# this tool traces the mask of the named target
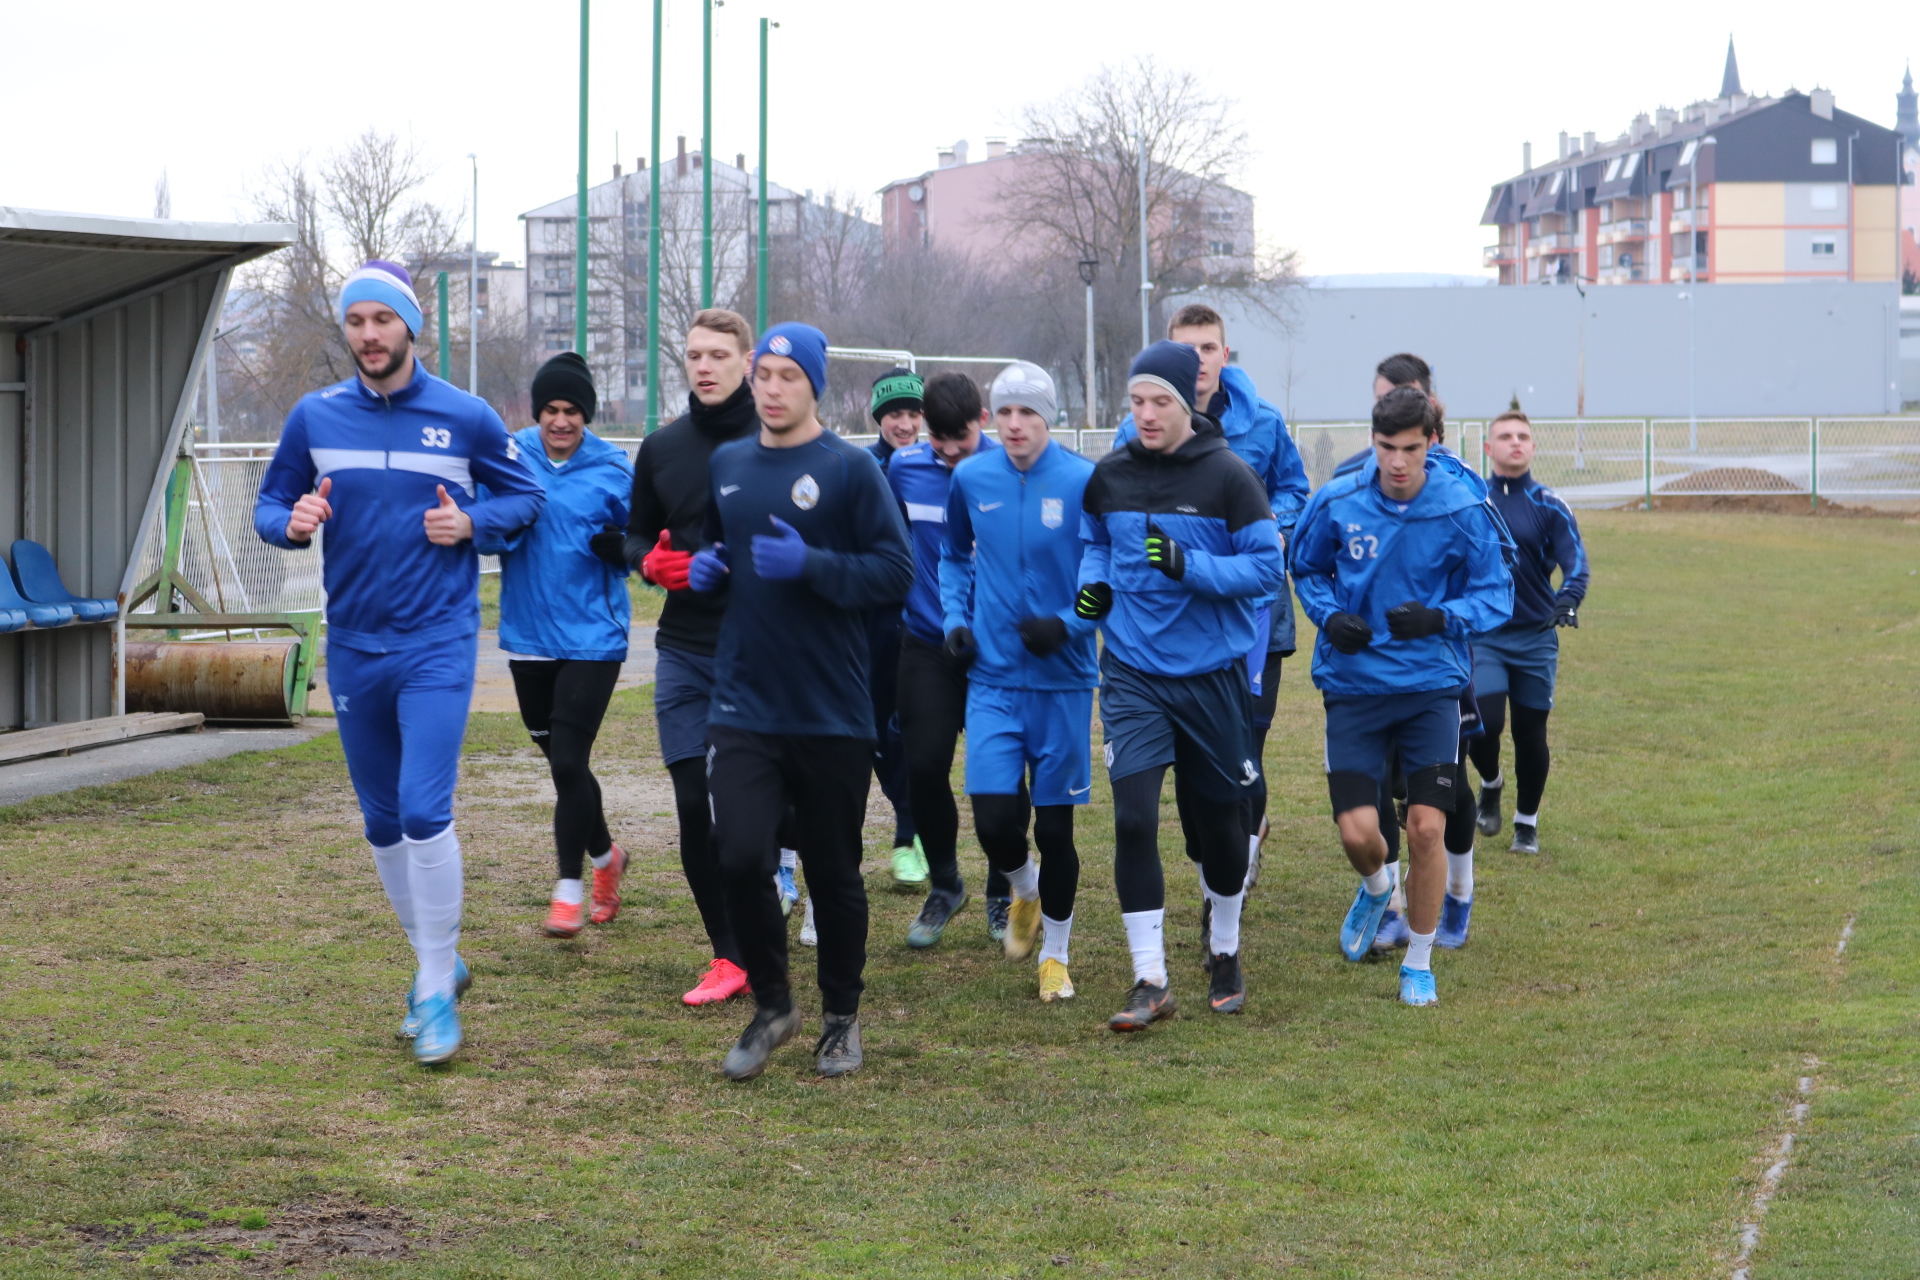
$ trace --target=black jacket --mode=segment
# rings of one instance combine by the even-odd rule
[[[744,383],[723,403],[708,409],[689,393],[689,411],[646,438],[636,458],[625,553],[635,568],[655,548],[662,529],[671,531],[670,547],[691,553],[703,546],[702,529],[709,501],[711,455],[720,445],[758,432],[759,423],[748,384]],[[726,593],[706,597],[689,589],[671,592],[662,611],[655,646],[711,657],[716,651]]]

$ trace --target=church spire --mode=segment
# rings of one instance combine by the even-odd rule
[[[1902,91],[1897,95],[1898,110],[1896,128],[1902,135],[1906,146],[1911,147],[1920,146],[1920,93],[1916,93],[1909,65],[1904,78]]]
[[[1740,80],[1732,36],[1730,34],[1722,82],[1719,97],[1730,98],[1743,92]]]

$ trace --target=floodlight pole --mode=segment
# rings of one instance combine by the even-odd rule
[[[1689,249],[1687,298],[1689,303],[1689,453],[1698,452],[1697,397],[1696,299],[1698,283],[1698,238],[1699,234],[1697,170],[1700,153],[1708,146],[1718,145],[1714,135],[1706,135],[1695,147],[1690,162],[1689,185]]]
[[[1141,344],[1142,349],[1152,344],[1150,321],[1151,295],[1154,287],[1150,277],[1148,244],[1149,240],[1147,188],[1147,150],[1144,130],[1137,131],[1140,259],[1140,288]]]
[[[702,0],[703,19],[702,164],[702,210],[701,309],[711,308],[713,295],[713,243],[712,226],[713,206],[711,148],[712,84],[712,12],[715,0]]]
[[[649,434],[658,428],[659,316],[660,227],[661,95],[663,20],[663,0],[653,0],[651,138],[647,299],[646,358],[647,407],[645,430]]]
[[[470,232],[469,326],[470,330],[469,393],[478,396],[478,327],[479,313],[477,297],[478,267],[477,244],[477,218],[478,196],[477,153],[468,153],[473,170],[473,196],[470,217]]]
[[[437,296],[438,304],[436,358],[436,373],[443,378],[447,376],[451,345],[449,334],[449,285],[448,272],[442,270],[437,273]]]
[[[1098,263],[1098,259],[1082,259],[1077,265],[1085,287],[1086,311],[1086,425],[1089,430],[1097,429],[1095,408],[1096,388],[1095,361],[1096,353],[1095,342],[1094,281]]]
[[[768,47],[769,20],[763,17],[760,21],[760,51],[759,138],[756,264],[756,333],[764,332],[768,324],[768,197],[767,193],[768,123]]]
[[[588,354],[588,214],[587,201],[589,50],[589,0],[580,0],[580,31],[577,183],[576,187],[575,306],[574,344],[577,352],[584,357]]]

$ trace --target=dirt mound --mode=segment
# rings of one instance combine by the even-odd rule
[[[104,1255],[154,1266],[190,1267],[215,1262],[237,1263],[247,1273],[311,1272],[339,1259],[398,1259],[413,1253],[417,1233],[408,1217],[399,1209],[367,1205],[344,1197],[330,1197],[310,1203],[295,1203],[278,1208],[219,1211],[176,1210],[129,1222],[82,1225],[70,1228]]]
[[[1807,494],[1711,495],[1664,494],[1655,492],[1651,509],[1666,512],[1700,512],[1802,516],[1816,515],[1825,518],[1869,518],[1912,519],[1912,513],[1838,504],[1822,498],[1816,512]],[[1615,509],[1642,511],[1644,503],[1636,501]]]
[[[1690,473],[1661,485],[1656,494],[1672,494],[1737,493],[1744,496],[1759,493],[1805,493],[1804,488],[1775,473],[1752,467],[1721,467]]]

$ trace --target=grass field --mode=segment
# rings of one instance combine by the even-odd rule
[[[1333,945],[1353,885],[1325,812],[1317,699],[1290,664],[1268,756],[1276,827],[1243,935],[1251,1001],[1241,1018],[1206,1014],[1194,935],[1198,895],[1166,809],[1173,977],[1187,1013],[1127,1040],[1102,1029],[1130,980],[1110,879],[1110,816],[1101,785],[1084,817],[1074,1003],[1040,1007],[1031,970],[996,957],[975,901],[932,955],[900,943],[917,903],[883,891],[883,827],[869,829],[874,913],[863,1073],[824,1084],[795,1044],[758,1083],[733,1087],[715,1071],[746,1010],[685,1011],[676,1001],[706,956],[672,848],[672,819],[644,692],[619,697],[598,758],[616,831],[639,859],[622,920],[570,944],[536,935],[551,874],[546,784],[512,717],[474,717],[459,820],[468,857],[469,1046],[448,1070],[418,1070],[394,1039],[409,960],[368,863],[334,738],[270,756],[248,755],[0,812],[0,1276],[291,1274],[353,1276],[895,1276],[1726,1277],[1805,1077],[1811,1104],[1751,1262],[1753,1277],[1888,1277],[1920,1274],[1919,834],[1920,538],[1898,522],[1595,512],[1584,517],[1596,578],[1581,630],[1567,638],[1540,857],[1483,845],[1472,944],[1438,957],[1439,1008],[1400,1007],[1391,964],[1345,965]],[[982,862],[968,841],[962,861],[977,889]]]

